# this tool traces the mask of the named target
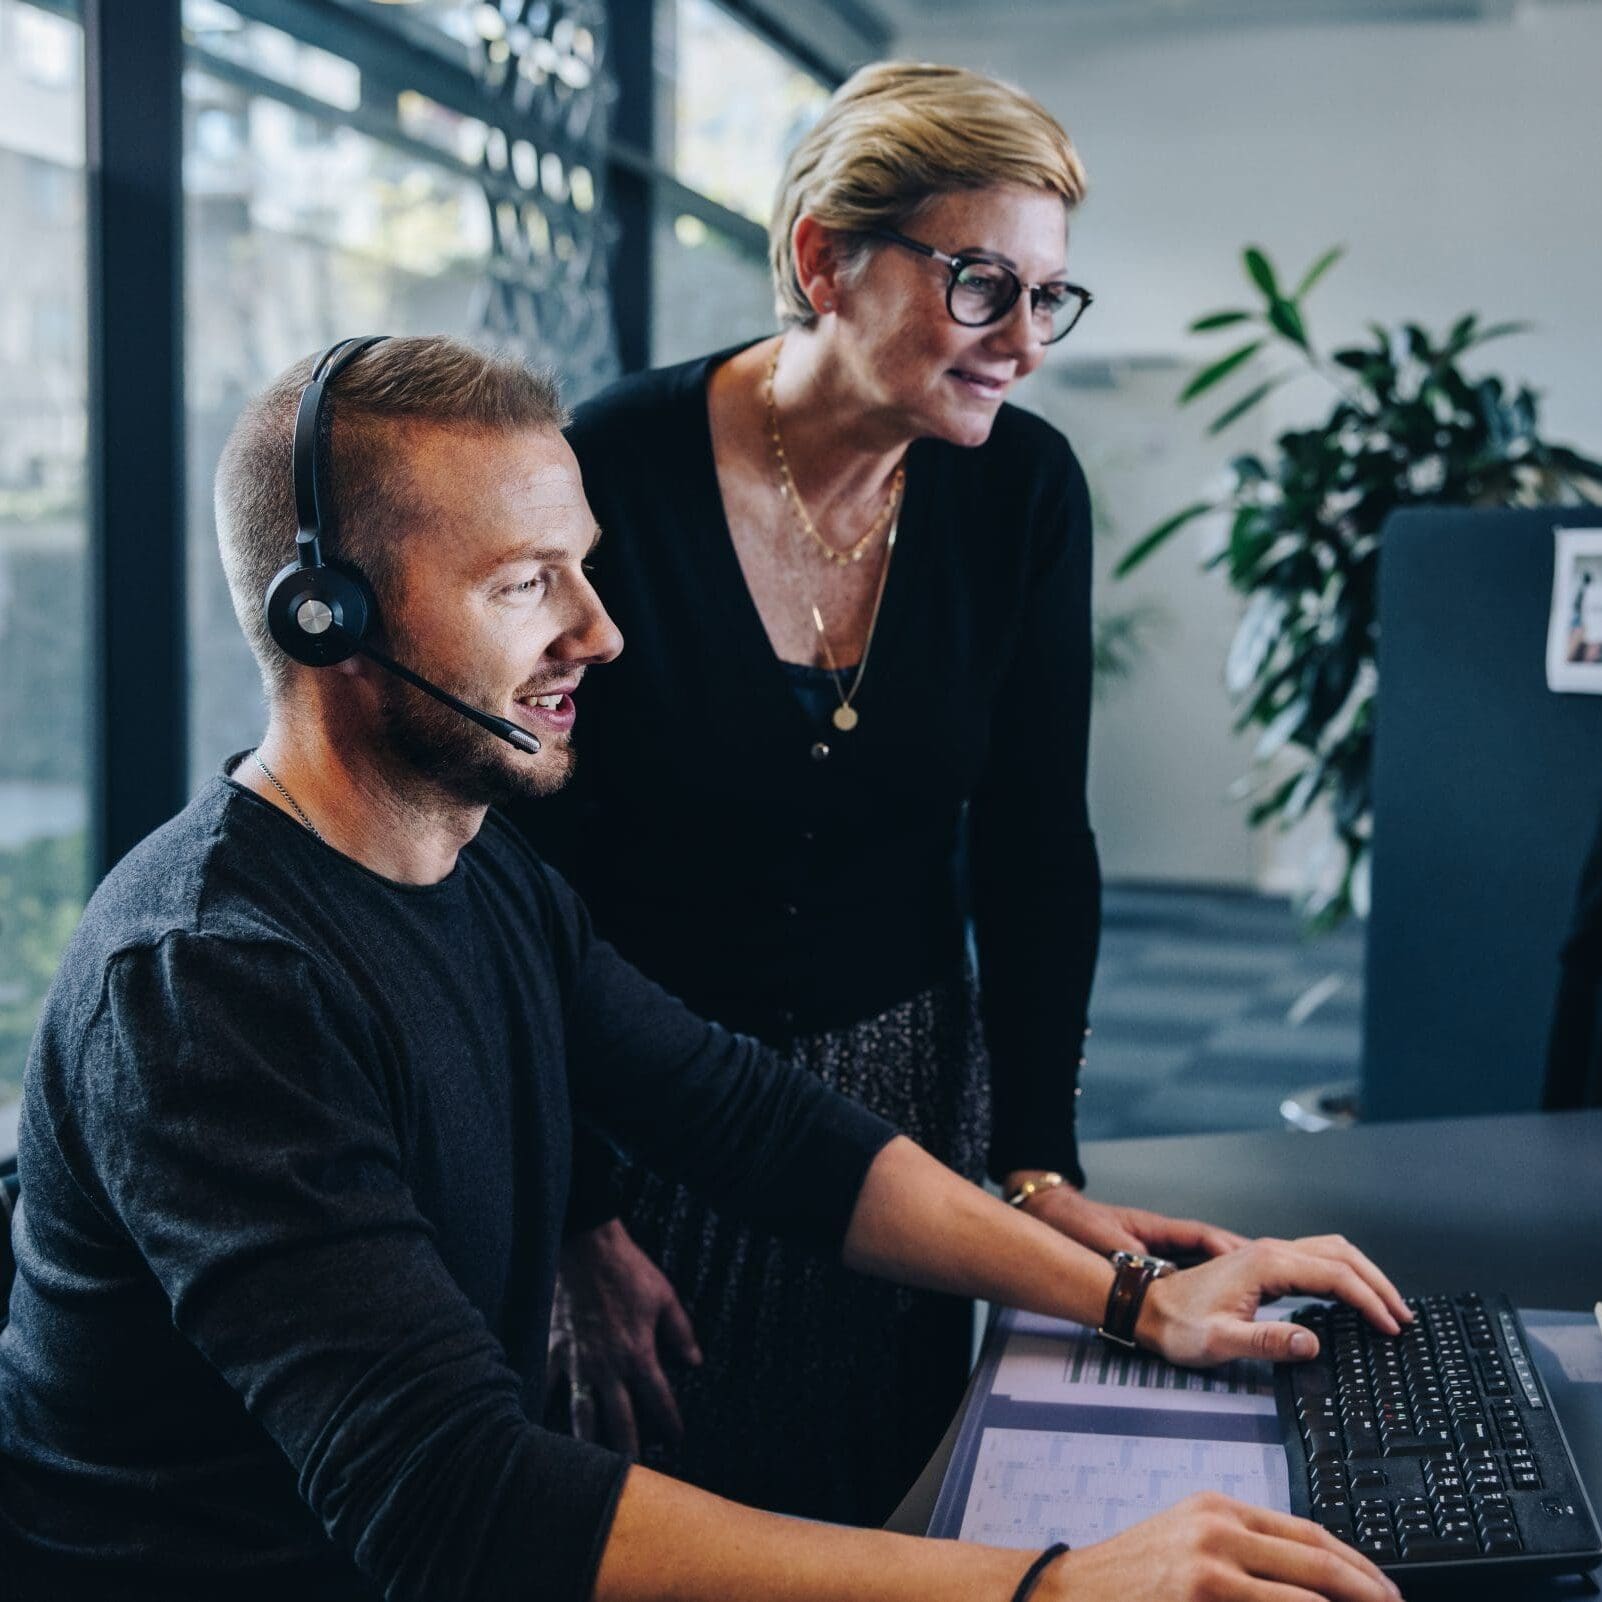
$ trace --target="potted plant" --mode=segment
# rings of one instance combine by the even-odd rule
[[[1321,423],[1279,434],[1271,455],[1235,455],[1222,496],[1189,504],[1145,534],[1114,569],[1121,576],[1148,559],[1183,527],[1208,513],[1225,514],[1224,538],[1206,565],[1221,568],[1247,604],[1225,664],[1226,684],[1239,709],[1236,728],[1261,730],[1241,791],[1251,799],[1250,825],[1287,828],[1326,802],[1334,833],[1335,869],[1304,890],[1301,910],[1311,930],[1331,927],[1365,904],[1372,821],[1370,783],[1376,694],[1377,578],[1383,524],[1397,508],[1430,504],[1501,506],[1602,501],[1602,463],[1540,437],[1536,394],[1493,377],[1469,378],[1458,365],[1470,351],[1525,327],[1514,322],[1486,326],[1469,312],[1439,336],[1412,322],[1395,329],[1369,324],[1370,341],[1321,354],[1309,335],[1303,301],[1344,252],[1330,248],[1287,290],[1263,250],[1252,246],[1242,254],[1247,276],[1261,297],[1260,307],[1213,312],[1192,323],[1191,333],[1248,332],[1246,341],[1201,367],[1178,397],[1184,406],[1232,381],[1247,384],[1209,424],[1209,434],[1221,434],[1293,378],[1314,377],[1332,391],[1332,409]]]

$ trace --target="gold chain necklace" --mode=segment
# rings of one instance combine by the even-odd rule
[[[829,544],[817,529],[801,497],[790,470],[780,431],[774,391],[775,378],[783,343],[782,339],[777,342],[766,372],[764,394],[771,446],[779,479],[780,495],[791,504],[802,528],[826,559],[840,566],[860,561],[872,542],[894,517],[905,483],[905,468],[899,465],[894,474],[885,506],[868,529],[853,545],[842,551]]]
[[[861,656],[849,692],[845,688],[819,608],[814,601],[811,605],[811,612],[841,704],[830,715],[836,730],[849,733],[860,722],[860,715],[853,704],[863,679],[879,617],[898,531],[898,524],[892,523],[889,532],[880,577],[870,621]]]

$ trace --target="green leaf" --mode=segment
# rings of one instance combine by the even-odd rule
[[[1303,349],[1308,349],[1308,340],[1299,311],[1291,301],[1280,299],[1272,302],[1268,310],[1268,320],[1276,331]]]
[[[1345,246],[1335,246],[1325,252],[1307,271],[1298,285],[1291,298],[1296,301],[1300,301],[1332,265],[1341,259],[1345,252]]]
[[[1123,578],[1148,557],[1182,527],[1196,518],[1215,509],[1213,502],[1197,502],[1188,506],[1152,529],[1120,560],[1114,570],[1115,577]]]
[[[1259,827],[1282,810],[1292,792],[1302,780],[1299,772],[1284,780],[1268,795],[1254,804],[1247,815],[1250,827]]]
[[[1477,313],[1464,314],[1453,326],[1449,334],[1446,347],[1446,353],[1453,355],[1460,353],[1471,340],[1478,321]]]
[[[1179,405],[1187,403],[1228,376],[1258,353],[1266,342],[1260,338],[1239,348],[1222,358],[1210,364],[1195,375],[1179,396]]]
[[[1279,374],[1256,386],[1213,420],[1208,429],[1209,435],[1217,435],[1258,404],[1269,394],[1288,380],[1291,374]],[[1258,477],[1265,476],[1259,471]]]
[[[1231,310],[1209,314],[1198,319],[1189,325],[1189,333],[1204,333],[1231,326],[1251,320],[1253,314],[1239,310]]]
[[[1525,321],[1509,321],[1498,324],[1494,324],[1478,332],[1464,344],[1464,349],[1475,347],[1496,339],[1530,331],[1534,325]]]
[[[1247,272],[1258,287],[1271,301],[1282,298],[1273,269],[1263,251],[1259,247],[1251,246],[1244,251],[1243,259]]]

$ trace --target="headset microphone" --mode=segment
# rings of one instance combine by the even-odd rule
[[[372,585],[353,563],[324,561],[320,540],[331,519],[324,516],[318,469],[320,437],[328,387],[343,368],[386,335],[340,341],[320,355],[298,405],[294,431],[293,468],[297,517],[296,558],[273,578],[265,595],[265,620],[271,637],[292,659],[308,666],[334,665],[358,653],[527,754],[538,754],[542,744],[535,735],[512,721],[475,708],[384,653],[368,640],[378,616]]]

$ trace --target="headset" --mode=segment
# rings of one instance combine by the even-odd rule
[[[298,528],[295,560],[281,569],[270,582],[264,600],[265,621],[272,639],[292,660],[310,667],[332,666],[359,653],[525,753],[536,754],[542,749],[540,739],[520,725],[472,706],[388,656],[368,639],[377,625],[377,603],[370,582],[355,564],[343,560],[325,561],[321,542],[338,524],[320,484],[319,464],[323,449],[323,426],[331,384],[343,369],[388,335],[372,335],[338,341],[319,356],[298,402],[293,439],[293,485]]]

